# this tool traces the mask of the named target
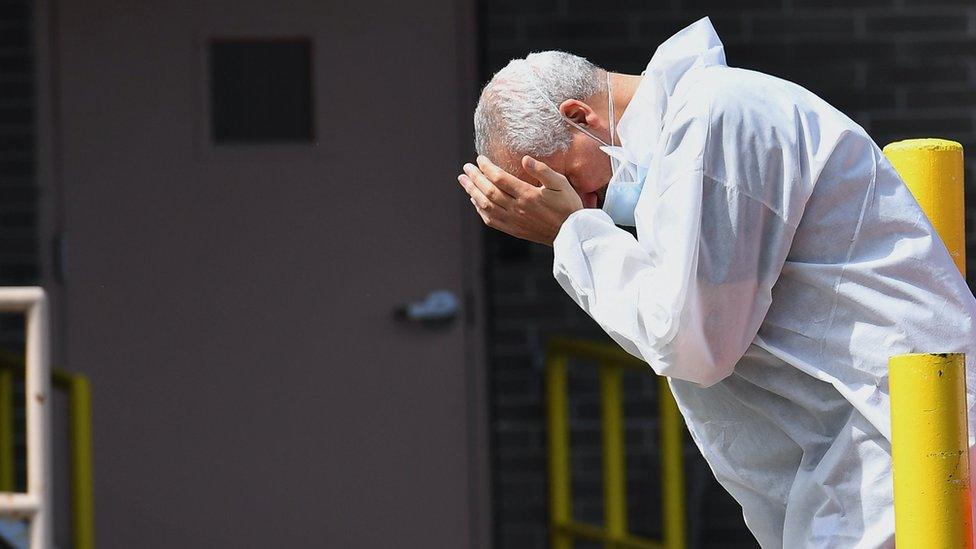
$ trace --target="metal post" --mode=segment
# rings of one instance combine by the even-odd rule
[[[943,241],[960,272],[965,276],[966,272],[963,146],[957,142],[939,139],[910,139],[889,144],[884,149],[884,153],[908,187]]]
[[[601,396],[602,441],[605,529],[610,540],[618,541],[623,540],[627,533],[625,448],[624,441],[622,388],[622,368],[618,365],[610,363],[601,365],[599,372]]]
[[[891,357],[889,364],[889,378],[891,397],[892,444],[896,531],[896,542],[899,547],[935,549],[972,548],[972,530],[965,385],[965,355],[958,353],[940,354],[911,354]]]
[[[550,353],[546,365],[547,417],[548,454],[550,497],[550,536],[552,549],[573,549],[573,539],[567,530],[572,518],[569,436],[568,425],[567,358],[563,354]]]
[[[664,505],[663,537],[664,546],[670,549],[684,549],[686,545],[685,516],[685,486],[683,456],[683,442],[684,422],[670,389],[667,377],[660,377],[658,393],[661,428],[661,471]]]
[[[899,546],[929,548],[973,548],[967,414],[965,387],[965,356],[959,353],[894,355],[889,361],[889,380],[892,432],[892,449],[896,531],[896,542]],[[965,242],[963,148],[958,142],[936,139],[915,139],[893,143],[885,147],[884,152],[908,187],[942,240],[960,272],[965,275]]]
[[[27,490],[25,494],[5,493],[0,496],[0,514],[27,516],[31,519],[30,536],[31,549],[48,549],[52,544],[52,530],[50,502],[51,485],[50,478],[50,370],[48,352],[47,300],[43,289],[36,287],[0,287],[0,312],[24,312],[26,316],[26,343],[25,400],[27,437]]]
[[[52,545],[52,527],[50,503],[51,484],[50,455],[50,371],[48,351],[48,317],[46,296],[41,288],[31,288],[31,305],[26,314],[26,353],[25,388],[27,416],[27,493],[37,498],[39,505],[31,523],[31,548],[46,549]]]
[[[86,376],[78,374],[73,375],[69,395],[70,403],[72,474],[72,505],[75,549],[95,549],[94,525],[94,503],[92,469],[92,433],[90,385]]]
[[[55,388],[62,390],[67,394],[68,404],[70,472],[71,512],[73,547],[77,549],[95,549],[94,528],[94,510],[93,485],[91,400],[89,380],[85,375],[54,369],[52,373],[52,382]]]

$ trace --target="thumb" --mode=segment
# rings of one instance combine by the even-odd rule
[[[527,173],[532,176],[545,188],[552,190],[561,190],[571,188],[570,184],[565,176],[551,169],[548,165],[527,155],[522,158],[522,164]]]

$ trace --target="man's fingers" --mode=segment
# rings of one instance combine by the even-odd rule
[[[523,195],[528,192],[535,190],[537,186],[520,179],[502,169],[493,163],[486,156],[479,156],[477,159],[478,164],[482,171],[494,185],[512,197],[518,197]]]
[[[503,208],[507,209],[507,205],[513,200],[513,197],[497,187],[492,182],[478,167],[470,163],[464,165],[463,169],[468,178],[472,181],[486,198]]]
[[[458,176],[458,181],[471,198],[472,203],[480,210],[490,211],[496,205],[484,195],[477,185],[475,185],[468,175],[464,174]]]
[[[501,217],[492,214],[492,213],[481,208],[477,201],[473,197],[470,200],[485,225],[502,231],[515,236],[509,224]]]
[[[473,197],[469,199],[475,209],[478,214],[482,219],[485,224],[490,226],[490,219],[486,213],[481,209],[475,199]]]
[[[553,170],[543,162],[526,155],[522,159],[523,168],[540,182],[542,186],[550,190],[561,190],[566,187],[569,187],[568,180],[561,174]]]

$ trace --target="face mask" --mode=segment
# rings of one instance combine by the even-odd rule
[[[622,146],[615,146],[615,116],[610,79],[608,71],[607,77],[609,124],[611,145],[604,145],[599,148],[610,157],[612,175],[608,185],[602,209],[611,217],[615,224],[629,226],[636,226],[634,214],[648,169],[640,167],[632,153]]]
[[[567,123],[601,145],[599,149],[609,156],[612,174],[602,208],[612,219],[616,225],[636,226],[634,213],[648,169],[640,166],[631,152],[615,143],[615,115],[609,71],[606,71],[607,79],[610,145],[584,127],[563,114],[555,104],[541,90],[535,82],[532,82],[538,92],[556,111]]]
[[[602,208],[613,220],[616,225],[636,226],[635,211],[648,169],[640,166],[630,151],[622,147],[616,146],[604,146],[600,149],[610,156],[612,175],[608,185]]]

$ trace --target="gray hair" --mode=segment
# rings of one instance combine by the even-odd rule
[[[571,139],[570,130],[555,107],[568,99],[584,100],[607,90],[605,71],[582,57],[559,51],[547,51],[529,54],[525,59],[515,59],[495,74],[482,91],[474,116],[475,146],[477,153],[487,155],[502,148],[518,155],[546,156],[568,149]]]

